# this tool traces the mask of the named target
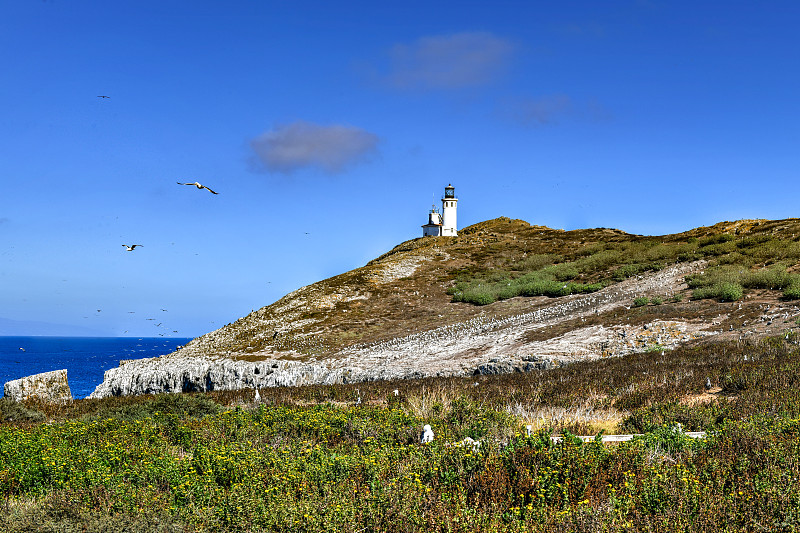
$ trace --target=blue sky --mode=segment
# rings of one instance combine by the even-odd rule
[[[217,328],[304,285],[355,268],[405,240],[419,236],[432,200],[451,182],[459,199],[459,227],[503,215],[557,228],[613,227],[639,234],[668,234],[724,220],[797,217],[800,152],[800,4],[793,2],[636,1],[495,2],[157,1],[0,1],[0,147],[0,333],[195,336]],[[176,184],[199,181],[220,194]],[[129,253],[121,244],[143,245]]]

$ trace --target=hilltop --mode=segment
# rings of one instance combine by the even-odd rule
[[[800,219],[727,221],[673,235],[643,236],[605,228],[563,231],[500,217],[464,228],[457,237],[427,237],[406,241],[362,267],[306,286],[211,333],[198,337],[173,354],[141,362],[131,362],[109,372],[95,396],[183,390],[358,381],[412,377],[498,373],[554,367],[580,360],[668,349],[691,343],[761,337],[796,327],[800,309],[794,300],[800,296]]]

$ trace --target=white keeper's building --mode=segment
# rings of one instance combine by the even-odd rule
[[[455,196],[453,186],[449,184],[445,189],[445,193],[442,199],[442,209],[440,214],[433,205],[429,215],[429,219],[428,223],[422,226],[423,230],[423,237],[428,236],[457,236],[457,204],[458,200]]]

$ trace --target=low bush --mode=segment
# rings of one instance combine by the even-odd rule
[[[699,245],[701,248],[704,247],[726,243],[734,240],[735,238],[732,234],[723,233],[721,234],[715,235],[699,239]]]
[[[741,275],[741,285],[746,288],[755,288],[775,290],[781,290],[795,283],[800,283],[800,275],[788,273],[784,266],[778,265],[773,267],[760,269],[753,271],[747,271]]]
[[[478,305],[486,305],[496,301],[521,296],[539,296],[558,297],[573,294],[594,292],[603,288],[604,284],[598,283],[588,284],[559,281],[559,277],[570,277],[576,272],[572,266],[561,268],[547,267],[539,271],[528,273],[513,279],[507,278],[491,281],[458,282],[447,291],[452,295],[452,301],[472,303]]]
[[[694,290],[692,296],[695,299],[717,299],[721,301],[735,301],[739,300],[743,297],[744,293],[742,286],[738,283],[724,282],[718,282],[712,285],[699,288]]]
[[[800,283],[796,282],[791,284],[784,289],[783,296],[787,299],[795,300],[800,298]]]

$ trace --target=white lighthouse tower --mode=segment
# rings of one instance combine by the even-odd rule
[[[454,196],[454,186],[448,185],[445,189],[445,193],[442,199],[442,210],[441,215],[433,205],[429,215],[428,223],[422,226],[423,230],[423,237],[428,236],[457,236],[457,217],[456,212],[458,199]]]
[[[442,199],[442,236],[457,236],[457,204],[458,200],[454,194],[454,187],[449,183],[445,189],[445,193]]]

